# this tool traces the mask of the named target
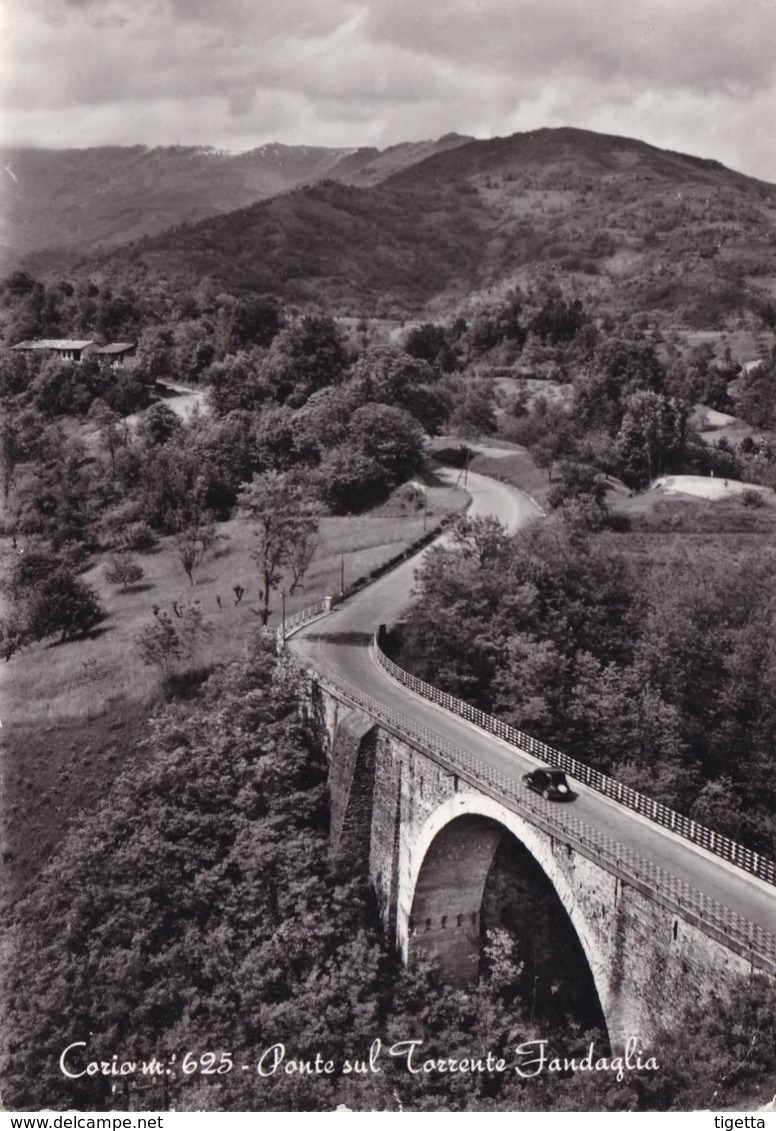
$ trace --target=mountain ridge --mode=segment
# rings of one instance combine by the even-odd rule
[[[187,220],[135,238],[134,247],[121,246],[121,220],[114,224],[115,248],[89,249],[80,269],[111,282],[173,271],[211,277],[226,289],[269,291],[285,301],[339,310],[431,315],[535,282],[563,283],[610,314],[637,313],[710,327],[730,318],[748,318],[776,300],[776,187],[726,168],[717,161],[664,150],[638,140],[563,127],[482,140],[452,134],[430,142],[344,151],[264,147],[259,166],[264,185],[291,182],[303,173],[307,180],[263,199],[201,219]],[[160,165],[152,200],[174,197],[177,167],[167,151],[151,151],[144,168]],[[208,160],[221,176],[225,163],[217,157],[198,158],[181,149],[176,162]],[[252,176],[257,158],[240,154]]]

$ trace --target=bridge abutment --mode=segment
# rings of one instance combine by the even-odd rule
[[[435,838],[425,856],[414,887],[411,916],[407,926],[406,960],[410,964],[423,956],[436,957],[446,978],[451,984],[462,986],[478,980],[481,944],[481,911],[483,892],[496,850],[506,831],[490,821],[476,816],[460,818]]]

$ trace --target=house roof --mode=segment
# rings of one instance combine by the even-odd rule
[[[11,348],[15,350],[81,350],[94,343],[91,340],[55,339],[38,339],[36,340],[29,340],[18,343]]]
[[[94,351],[100,355],[113,355],[127,352],[136,348],[136,343],[117,342],[119,343],[110,343],[103,347],[98,348]]]

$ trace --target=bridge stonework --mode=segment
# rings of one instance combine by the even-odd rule
[[[316,684],[313,699],[318,725],[330,759],[332,852],[367,871],[387,936],[408,964],[424,953],[437,956],[448,979],[459,986],[477,979],[480,948],[480,912],[484,887],[498,844],[510,832],[534,857],[558,895],[586,955],[613,1046],[620,1046],[631,1036],[647,1042],[661,1026],[670,1025],[680,1011],[753,970],[747,958],[729,947],[723,936],[643,884],[583,853],[559,833],[544,830],[359,711],[338,700],[333,692]]]

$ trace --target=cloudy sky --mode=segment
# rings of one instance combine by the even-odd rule
[[[775,0],[0,0],[0,143],[65,147],[110,144],[204,144],[240,151],[271,141],[338,146],[386,145],[456,132],[486,137],[547,126],[570,125],[641,138],[659,146],[716,158],[742,171],[776,182],[776,49]]]

